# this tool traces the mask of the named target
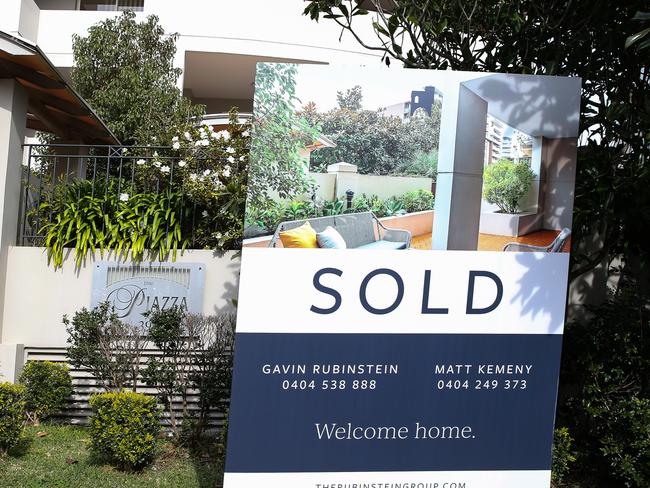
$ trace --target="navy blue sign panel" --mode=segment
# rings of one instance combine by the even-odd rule
[[[226,472],[234,473],[511,470],[549,470],[562,336],[543,334],[527,335],[505,334],[330,334],[238,333],[237,337],[235,367],[237,379],[233,386]]]

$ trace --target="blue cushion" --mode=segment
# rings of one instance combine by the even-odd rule
[[[397,250],[402,249],[406,249],[406,242],[398,242],[382,240],[377,241],[360,246],[356,249],[392,249]]]
[[[329,226],[324,230],[316,234],[317,239],[319,247],[323,248],[338,249],[346,249],[347,247],[345,240],[337,230],[330,226]]]

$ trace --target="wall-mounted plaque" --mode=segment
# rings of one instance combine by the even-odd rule
[[[201,313],[203,309],[203,296],[205,276],[205,265],[200,263],[145,263],[141,264],[110,262],[97,262],[94,270],[91,303],[93,307],[104,301],[110,302],[119,318],[127,323],[138,324],[144,321],[144,313],[156,307],[162,309],[179,306],[193,313]]]

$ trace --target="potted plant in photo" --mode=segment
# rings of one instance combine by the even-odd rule
[[[483,213],[481,220],[481,232],[492,234],[517,236],[526,233],[526,230],[534,220],[535,213],[523,213],[522,202],[528,193],[533,183],[535,176],[527,161],[514,161],[506,158],[502,158],[496,162],[487,166],[483,175],[483,197],[485,201],[498,207],[499,211]]]

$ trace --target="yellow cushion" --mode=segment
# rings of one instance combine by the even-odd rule
[[[279,236],[284,248],[317,248],[318,246],[317,236],[315,231],[311,226],[307,220],[303,225],[291,230],[281,232]]]

